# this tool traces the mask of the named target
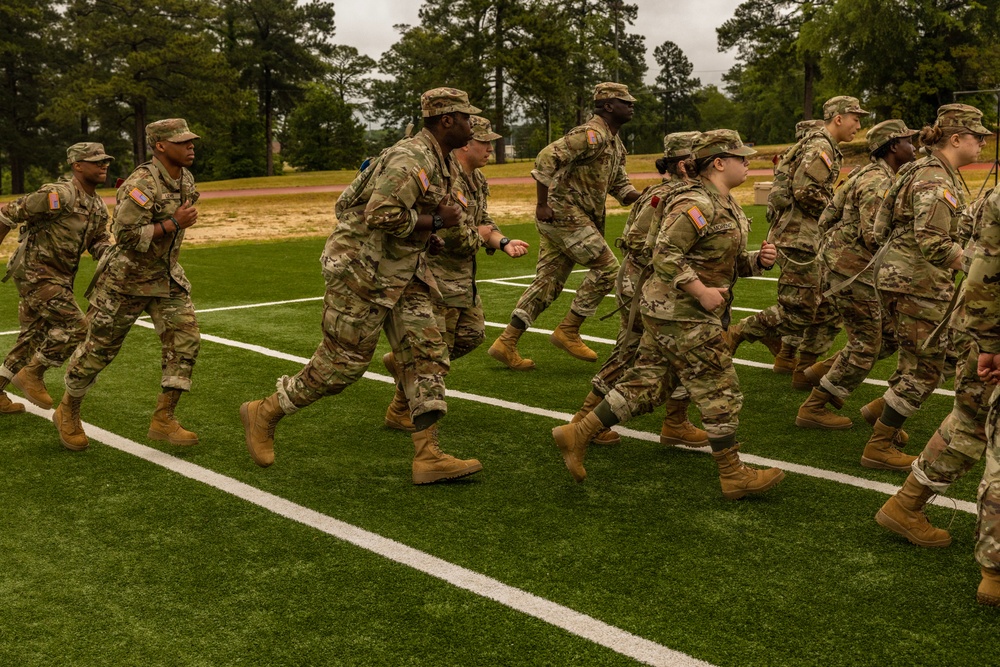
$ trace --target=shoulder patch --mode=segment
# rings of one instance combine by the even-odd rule
[[[468,201],[466,197],[462,191],[456,189],[455,194],[456,198],[459,202],[464,208],[468,208]]]
[[[655,209],[659,204],[661,200],[658,196],[654,195],[651,199],[650,202],[650,206]]]
[[[958,201],[956,197],[946,188],[943,193],[943,197],[949,204],[953,209],[958,207]]]
[[[425,194],[430,185],[428,177],[425,170],[422,167],[419,171],[417,176],[422,188],[422,189]]]
[[[693,206],[686,211],[686,212],[694,225],[699,231],[705,228],[708,224],[703,214],[698,206]]]
[[[826,151],[822,151],[820,154],[821,159],[825,162],[828,168],[832,168],[833,163],[831,158]]]
[[[48,205],[50,210],[56,210],[60,209],[60,201],[58,193],[54,191],[48,193]]]
[[[598,136],[596,131],[592,129],[588,129],[586,133],[587,137],[588,144],[592,145],[596,145],[599,141]]]
[[[144,207],[149,201],[149,197],[138,188],[134,187],[128,194],[131,199],[139,205]]]

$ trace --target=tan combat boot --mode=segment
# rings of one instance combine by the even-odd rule
[[[989,606],[1000,607],[1000,569],[992,569],[981,567],[982,578],[977,591],[977,603]]]
[[[157,401],[157,406],[153,414],[147,437],[155,441],[166,441],[173,445],[180,446],[190,446],[198,444],[199,440],[196,434],[185,429],[181,425],[176,419],[174,413],[181,394],[181,390],[175,389],[168,389],[159,394]]]
[[[412,479],[414,484],[419,485],[466,477],[482,470],[482,465],[477,459],[462,460],[444,453],[439,449],[437,425],[433,425],[426,429],[412,434],[415,451],[412,467]]]
[[[876,522],[883,527],[904,537],[916,545],[926,547],[945,547],[951,544],[951,536],[946,530],[935,528],[929,521],[923,509],[935,492],[918,481],[911,471],[898,493],[887,500],[875,516]]]
[[[860,413],[865,420],[869,425],[874,426],[882,414],[885,404],[884,397],[879,397],[865,405],[860,409]],[[899,447],[905,447],[909,440],[909,436],[903,429],[899,429],[895,439],[895,444]]]
[[[739,444],[735,444],[731,447],[717,452],[713,451],[712,455],[719,469],[721,487],[723,496],[728,499],[739,499],[749,493],[760,493],[768,490],[780,482],[784,477],[784,471],[774,468],[763,470],[751,468],[745,465],[738,456]]]
[[[732,356],[734,356],[738,348],[745,340],[743,333],[743,320],[732,324],[727,329],[723,331],[722,335],[724,343],[729,347]]]
[[[597,354],[587,346],[579,336],[579,328],[586,319],[570,310],[550,336],[552,344],[565,351],[573,357],[584,361],[593,362],[597,361]]]
[[[37,406],[43,409],[52,409],[53,401],[44,383],[44,374],[47,367],[37,361],[35,356],[12,378],[11,383],[24,394],[27,399]]]
[[[586,480],[587,473],[583,465],[588,443],[598,431],[604,427],[600,419],[591,411],[581,421],[557,427],[552,429],[552,434],[557,446],[561,452],[566,466],[577,483]]]
[[[89,442],[83,429],[80,416],[80,410],[84,397],[73,397],[68,392],[63,394],[61,402],[53,413],[52,420],[58,430],[61,443],[65,448],[74,451],[82,451],[88,448]]]
[[[0,391],[0,414],[16,414],[25,412],[25,408],[23,404],[11,401],[5,392]]]
[[[797,348],[783,342],[773,364],[773,372],[780,374],[785,374],[789,375],[793,373],[797,362]]]
[[[382,362],[395,381],[395,389],[393,398],[387,409],[384,419],[385,426],[392,429],[412,433],[416,430],[411,418],[408,401],[400,385],[400,372],[392,351],[382,356]]]
[[[905,454],[896,446],[896,435],[899,430],[884,424],[880,419],[873,427],[874,431],[865,447],[860,462],[863,467],[877,469],[902,471],[910,469],[912,462],[918,457]]]
[[[809,391],[814,387],[805,375],[805,371],[817,361],[818,355],[799,351],[798,355],[798,359],[792,374],[792,378],[791,382],[792,388],[801,391]]]
[[[709,444],[707,433],[703,430],[697,428],[688,419],[687,410],[691,399],[680,399],[668,398],[665,404],[666,409],[660,436],[660,443],[667,446],[678,445],[688,447],[702,447]]]
[[[256,464],[262,467],[268,467],[274,463],[274,437],[276,425],[285,414],[275,393],[264,399],[243,403],[240,409],[240,414],[245,430],[245,438],[248,451]]]
[[[617,432],[610,428],[602,427],[593,437],[591,441],[593,444],[603,446],[614,446],[620,444],[622,438]],[[583,420],[602,400],[602,397],[591,391],[585,400],[584,404],[581,408],[571,419],[571,423],[576,423]]]
[[[840,355],[839,350],[835,355],[825,360],[816,362],[804,370],[803,375],[812,387],[818,387],[822,378],[830,371]]]
[[[508,324],[503,332],[487,351],[489,355],[512,370],[527,371],[535,368],[534,362],[529,359],[522,358],[517,349],[517,343],[524,331]]]
[[[851,419],[834,413],[826,408],[827,403],[833,403],[833,397],[826,391],[818,387],[814,387],[809,396],[799,409],[795,421],[796,426],[803,428],[838,430],[850,429],[853,425]]]

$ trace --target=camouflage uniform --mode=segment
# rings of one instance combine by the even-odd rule
[[[9,380],[34,357],[45,367],[60,367],[84,338],[86,331],[84,315],[72,293],[82,251],[86,249],[94,259],[100,260],[112,243],[107,227],[109,212],[100,195],[88,195],[75,179],[44,185],[39,191],[8,203],[0,214],[0,223],[14,229],[22,224],[22,246],[11,260],[9,276],[13,278],[20,297],[19,308],[20,335],[0,368],[0,376]],[[111,160],[100,143],[75,144],[68,151],[69,162]]]
[[[563,137],[545,147],[537,156],[532,178],[549,188],[548,203],[554,214],[553,220],[535,222],[540,235],[539,252],[535,278],[520,298],[512,314],[529,326],[558,297],[575,265],[579,264],[591,269],[572,301],[571,310],[583,317],[593,316],[605,295],[612,291],[619,264],[604,238],[606,196],[611,195],[624,205],[627,196],[636,191],[629,181],[625,168],[626,150],[619,136],[612,133],[604,119],[596,115],[585,124],[572,129]],[[616,93],[619,99],[634,100],[625,90],[625,98]]]
[[[192,370],[200,348],[200,335],[190,295],[191,286],[178,260],[185,230],[181,228],[153,239],[155,226],[171,219],[184,202],[195,205],[200,197],[191,172],[182,167],[180,178],[173,179],[155,156],[151,161],[138,166],[118,189],[112,223],[115,243],[103,258],[89,296],[91,306],[86,340],[72,355],[66,373],[66,391],[72,397],[83,397],[99,374],[117,355],[132,325],[143,312],[150,316],[161,341],[162,355],[161,388],[190,391]],[[182,142],[197,138],[182,119],[170,119],[147,125],[147,138],[151,142],[164,133],[170,134],[167,141]]]

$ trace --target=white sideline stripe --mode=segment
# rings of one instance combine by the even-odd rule
[[[746,279],[778,282],[778,278],[774,277],[760,276],[748,276],[746,277],[740,277],[741,280]],[[508,280],[512,281],[515,280],[534,279],[537,274],[527,274],[529,275],[504,277],[498,280]],[[583,269],[579,270],[573,270],[572,273],[584,273],[589,271],[589,269]],[[487,282],[481,280],[477,282]],[[499,279],[491,279],[495,281]]]
[[[0,332],[0,335],[15,335],[20,333],[20,331],[18,330],[11,330],[13,331],[8,331]]]
[[[749,454],[741,453],[741,459],[751,464],[772,467],[780,467],[784,470],[877,492],[887,495],[894,495],[900,488],[889,484],[870,480],[832,471]],[[448,396],[523,413],[550,418],[566,424],[572,418],[572,414],[455,390],[447,390]],[[305,364],[309,359],[259,346],[216,336],[203,334],[202,339],[228,346],[254,352],[274,358]],[[955,505],[962,511],[975,515],[977,511],[975,503],[936,496],[931,503],[952,509]],[[614,430],[629,437],[659,444],[659,434],[640,431],[617,425]],[[389,376],[366,371],[363,378],[391,384],[395,381]],[[750,366],[770,369],[771,365],[752,361],[734,360]],[[684,448],[710,454],[710,447],[698,448]],[[528,328],[530,332],[551,333],[545,330]],[[142,326],[153,328],[151,323],[136,322]],[[503,328],[503,324],[487,323],[488,325]]]
[[[269,511],[406,566],[545,622],[648,665],[667,667],[712,667],[712,665],[628,632],[571,609],[377,534],[336,519],[234,479],[138,443],[91,424],[83,423],[89,437],[108,446],[214,488]],[[29,403],[25,408],[33,414],[51,420],[52,410],[43,410]]]

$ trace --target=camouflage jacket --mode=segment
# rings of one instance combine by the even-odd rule
[[[454,182],[452,189],[452,203],[462,206],[461,223],[456,227],[440,230],[436,233],[444,242],[444,249],[437,255],[427,255],[427,262],[440,291],[445,305],[455,308],[468,308],[475,305],[476,288],[475,284],[476,254],[484,242],[478,230],[480,226],[496,227],[489,215],[487,205],[489,191],[485,176],[477,168],[471,173],[466,172],[459,161],[453,158],[461,178]]]
[[[769,240],[780,248],[789,248],[815,253],[819,251],[822,235],[818,220],[833,198],[834,187],[838,179],[843,156],[832,137],[824,127],[802,138],[800,145],[795,146],[779,166],[779,171],[787,171],[789,181],[787,185],[791,198],[791,204],[783,207],[775,205],[777,218],[769,233]]]
[[[877,247],[873,233],[874,219],[884,195],[894,177],[892,169],[884,160],[879,159],[861,168],[839,189],[819,220],[820,227],[826,230],[823,251],[823,259],[828,269],[842,276],[850,277],[861,273],[870,262]],[[865,285],[873,285],[874,272],[870,269],[857,279]]]
[[[392,308],[414,276],[431,286],[433,294],[439,295],[436,283],[427,265],[424,252],[432,231],[415,231],[418,214],[433,214],[460,178],[455,160],[444,154],[433,136],[424,128],[412,138],[405,139],[386,151],[379,161],[370,168],[376,172],[360,174],[341,197],[352,205],[344,207],[338,203],[338,222],[327,240],[321,260],[325,277],[339,279],[362,299],[386,307]]]
[[[195,205],[200,197],[191,173],[183,168],[179,179],[172,179],[157,158],[149,162],[139,165],[118,189],[112,223],[115,241],[97,285],[97,290],[108,290],[122,294],[151,297],[169,297],[171,281],[190,294],[191,287],[183,269],[178,262],[181,246],[185,233],[184,228],[153,239],[155,224],[168,220],[185,200]]]
[[[554,214],[551,225],[573,227],[589,222],[603,232],[606,212],[606,199],[609,194],[623,204],[626,196],[636,190],[629,181],[625,168],[626,150],[619,136],[612,133],[604,119],[595,115],[585,124],[571,130],[563,137],[546,146],[536,157],[535,168],[531,173],[534,179],[549,188],[548,203]]]
[[[616,245],[643,266],[649,263],[652,253],[652,244],[646,244],[652,229],[657,229],[665,206],[661,207],[660,202],[668,203],[673,193],[687,185],[690,181],[680,180],[665,180],[660,183],[646,188],[638,199],[634,202],[624,227],[622,235]]]
[[[1000,354],[1000,189],[994,189],[981,208],[975,239],[972,245],[972,259],[967,279],[964,284],[964,310],[959,325],[976,340],[982,353]]]
[[[640,303],[641,313],[659,320],[721,323],[732,302],[732,288],[738,276],[760,275],[762,270],[756,261],[760,251],[748,252],[746,246],[751,224],[737,202],[731,196],[724,196],[708,181],[699,178],[700,183],[673,198],[663,216],[652,259],[653,272],[643,287]],[[728,303],[713,312],[706,311],[695,297],[679,287],[698,278],[708,287],[725,287],[730,289]]]
[[[894,185],[899,191],[892,205],[889,247],[877,276],[879,289],[941,300],[950,300],[954,291],[954,271],[948,266],[963,253],[959,239],[959,226],[961,214],[965,206],[963,189],[957,171],[936,154],[918,160],[900,179],[907,179]]]
[[[25,246],[12,257],[12,277],[19,283],[53,282],[72,289],[80,258],[85,248],[94,259],[100,260],[111,245],[111,238],[108,229],[108,209],[99,195],[87,195],[74,180],[66,180],[44,186],[36,192],[19,198],[7,204],[0,213],[0,223],[14,229],[24,224],[22,233],[27,235],[22,242]]]

